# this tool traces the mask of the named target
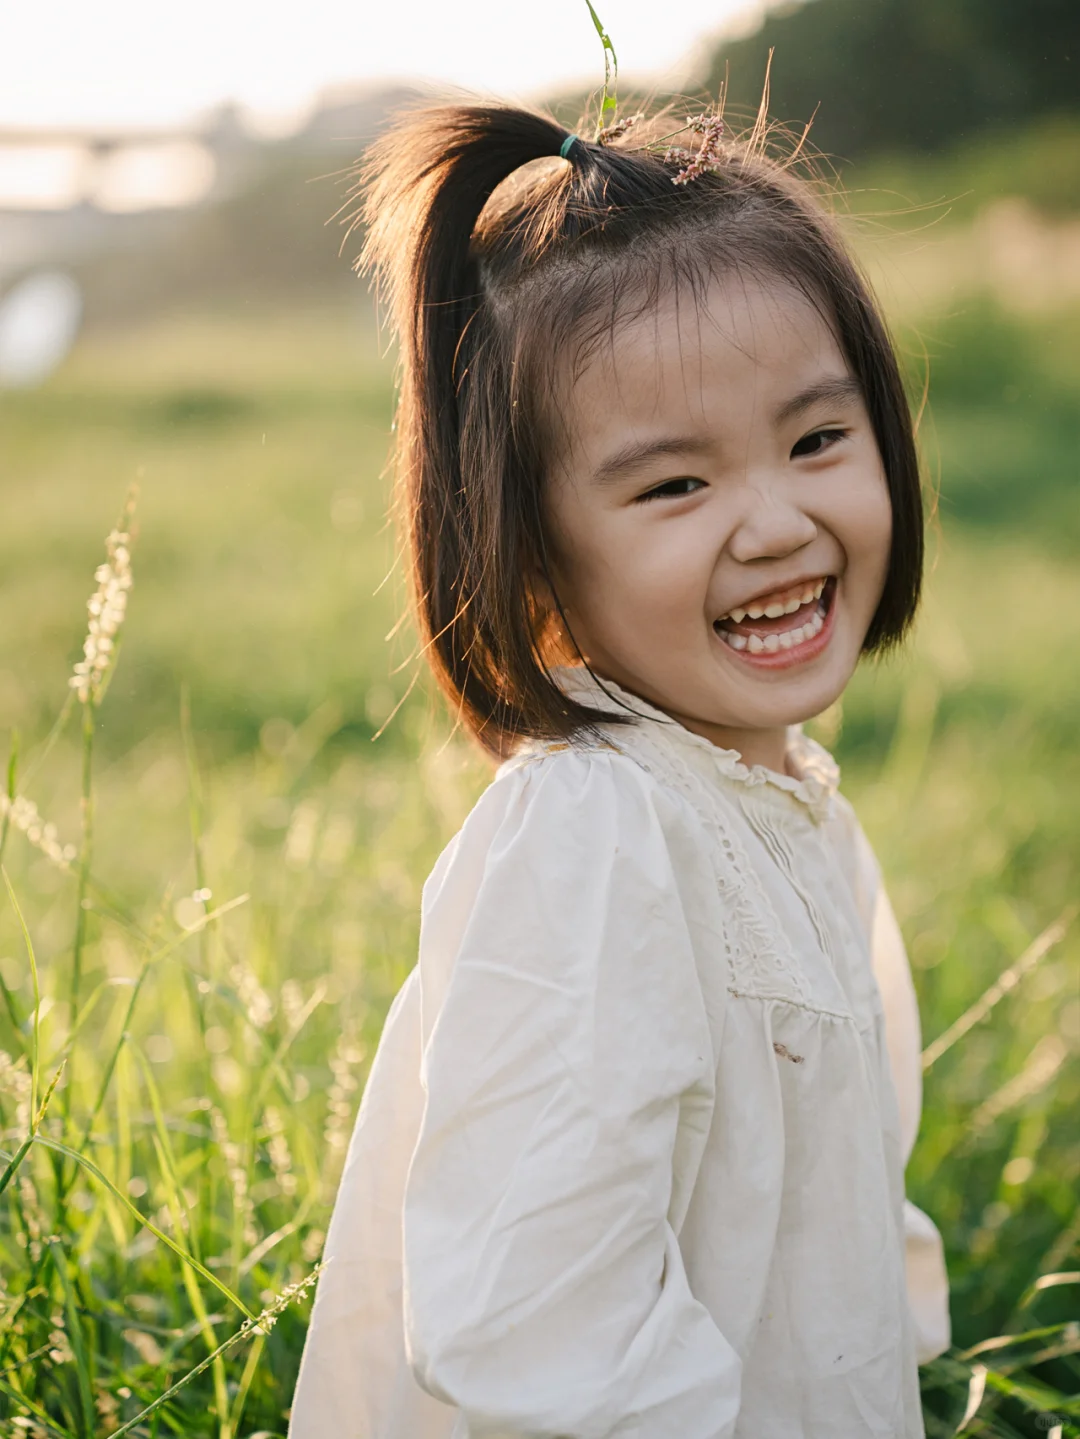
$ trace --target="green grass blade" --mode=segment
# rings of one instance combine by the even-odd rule
[[[11,814],[10,805],[14,801],[16,793],[16,781],[18,757],[18,731],[13,729],[6,778],[6,792],[8,804],[0,821],[0,860],[2,857],[10,827],[10,820]]]
[[[52,1236],[47,1240],[52,1254],[54,1268],[59,1277],[64,1295],[66,1330],[74,1357],[82,1419],[83,1439],[94,1439],[95,1417],[92,1378],[89,1358],[79,1314],[79,1301],[68,1267],[68,1257],[61,1241],[57,1236]]]
[[[78,1020],[75,1026],[68,1034],[64,1040],[62,1048],[51,1056],[51,1063],[58,1058],[66,1059],[71,1053],[75,1042],[89,1019],[92,1015],[102,995],[110,985],[111,981],[105,980],[96,985],[81,1008]]]
[[[204,1342],[213,1357],[211,1365],[215,1399],[215,1406],[219,1422],[219,1439],[232,1439],[228,1416],[228,1390],[223,1361],[217,1354],[217,1337],[200,1291],[191,1270],[185,1267],[182,1272],[182,1281]],[[172,1169],[171,1153],[156,1132],[153,1137],[160,1165],[166,1178],[168,1206],[174,1227],[179,1233],[185,1226],[190,1239],[191,1228]]]
[[[220,1358],[237,1344],[249,1337],[254,1331],[254,1325],[241,1327],[191,1370],[156,1398],[152,1403],[107,1436],[107,1439],[117,1439],[130,1432],[158,1410],[197,1377],[208,1369]]]
[[[1044,1290],[1061,1286],[1080,1284],[1080,1271],[1068,1271],[1043,1275],[1034,1281],[1024,1293],[1018,1303],[1018,1309],[1026,1308]]]
[[[180,711],[181,734],[188,782],[188,816],[197,891],[203,891],[207,888],[203,852],[203,789],[192,725],[189,687],[186,682],[181,686]],[[205,1035],[206,1024],[205,1008],[195,982],[188,974],[189,994],[200,1032]],[[209,930],[205,926],[199,931],[198,946],[201,965],[206,975],[210,976]]]
[[[176,1234],[185,1233],[197,1261],[201,1261],[197,1227],[193,1224],[178,1176],[172,1145],[157,1085],[148,1061],[140,1049],[130,1046],[141,1068],[150,1100],[155,1129],[153,1138],[166,1189],[166,1197]],[[217,1337],[193,1272],[186,1266],[182,1273],[182,1281],[208,1351],[216,1351]],[[213,1383],[220,1439],[231,1439],[232,1431],[229,1419],[229,1401],[227,1381],[223,1360],[219,1357],[212,1362]]]
[[[250,1348],[237,1390],[229,1418],[231,1432],[237,1435],[249,1392],[255,1376],[266,1342],[266,1334],[259,1334]]]
[[[48,1352],[50,1344],[46,1343],[39,1348],[27,1354],[25,1358],[12,1365],[0,1370],[0,1379],[25,1367]]]
[[[281,1065],[283,1059],[301,1032],[310,1017],[322,1002],[326,992],[326,984],[319,983],[295,1019],[271,1056],[263,1073],[251,1104],[252,1112],[258,1114],[261,1110],[271,1083],[275,1076],[280,1078],[283,1073]],[[292,1096],[285,1090],[286,1098],[291,1100]]]
[[[31,1131],[16,1153],[10,1160],[0,1179],[0,1194],[2,1194],[27,1153],[39,1129],[65,1067],[65,1060],[58,1068],[44,1096],[36,1115],[31,1113]]]
[[[70,1026],[74,1030],[78,1019],[82,973],[83,955],[86,939],[88,911],[85,902],[87,896],[94,838],[93,781],[93,746],[96,708],[90,699],[83,706],[83,724],[81,805],[80,810],[82,829],[77,868],[76,913],[73,939],[69,1002]]]
[[[71,1431],[57,1424],[40,1405],[31,1400],[21,1392],[0,1378],[0,1393],[5,1394],[36,1420],[51,1435],[57,1436],[57,1439],[81,1439]]]
[[[239,1266],[239,1275],[244,1277],[269,1253],[281,1242],[292,1234],[301,1230],[308,1215],[314,1208],[319,1198],[317,1188],[312,1186],[293,1218],[287,1223],[263,1238],[256,1246],[245,1255]]]
[[[140,1224],[151,1232],[186,1264],[190,1266],[234,1305],[245,1317],[254,1321],[256,1317],[235,1293],[189,1253],[143,1215],[127,1196],[121,1193],[101,1169],[84,1155],[57,1140],[39,1134],[35,1136],[32,1142],[46,1147],[70,1159],[83,1168],[121,1202]]]
[[[29,1150],[33,1142],[33,1135],[29,1135],[22,1143],[11,1158],[0,1179],[0,1195],[6,1189],[11,1179]]]
[[[1053,922],[1043,930],[1016,961],[1008,966],[988,989],[955,1021],[923,1051],[922,1067],[925,1072],[970,1029],[987,1017],[997,1004],[1018,985],[1021,979],[1035,968],[1050,950],[1063,940],[1077,912],[1076,906],[1070,906]]]
[[[317,1279],[325,1265],[321,1261],[303,1280],[287,1289],[270,1305],[256,1317],[252,1316],[210,1354],[172,1386],[155,1399],[152,1404],[107,1436],[107,1439],[119,1439],[156,1411],[195,1378],[209,1368],[220,1357],[237,1344],[251,1337],[267,1333],[278,1317],[290,1303],[301,1298]]]
[[[158,1088],[148,1061],[140,1049],[132,1044],[130,1048],[140,1066],[150,1100],[160,1160],[170,1206],[176,1205],[177,1217],[181,1219],[195,1258],[201,1262],[201,1257],[196,1228],[193,1224],[177,1173],[172,1146]]]
[[[76,702],[75,691],[69,688],[63,705],[39,753],[25,771],[23,778],[24,793],[38,771],[43,767],[66,726]]]
[[[35,953],[27,925],[10,880],[5,869],[0,865],[0,870],[23,937],[29,959],[32,980],[34,1007],[33,1012],[31,1066],[31,1116],[37,1111],[40,1069],[40,1006],[41,1002],[39,978]]]
[[[0,859],[2,859],[10,827],[10,804],[15,800],[19,737],[17,730],[13,730],[6,777],[6,793],[9,807],[5,811],[0,826]],[[21,1031],[21,1022],[18,1017],[13,997],[0,973],[0,987],[11,1022],[25,1051],[25,1043]]]
[[[152,952],[145,960],[133,987],[120,1038],[109,1056],[98,1091],[85,1125],[80,1148],[86,1148],[93,1125],[104,1103],[120,1052],[128,1033],[137,1001],[151,967],[168,957],[184,944],[190,936],[213,921],[248,902],[249,894],[242,894],[202,916],[196,925]]]
[[[585,0],[594,27],[602,43],[604,56],[605,76],[601,107],[600,124],[601,130],[614,121],[617,110],[617,101],[616,92],[618,65],[616,53],[610,37],[590,0]]]
[[[0,971],[0,989],[12,1028],[15,1036],[25,1055],[28,1049],[27,1043],[22,1031],[23,1019],[19,1016],[14,998]]]

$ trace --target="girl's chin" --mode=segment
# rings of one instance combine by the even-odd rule
[[[743,674],[737,683],[730,671],[714,676],[706,691],[697,683],[684,685],[624,685],[692,731],[701,734],[722,747],[740,749],[740,739],[754,732],[778,732],[790,726],[805,723],[827,710],[841,695],[851,674],[834,672],[831,665],[826,669],[773,670],[763,673]]]
[[[833,643],[812,662],[792,665],[768,665],[732,664],[724,654],[714,674],[713,687],[717,701],[717,710],[724,711],[723,725],[765,730],[803,723],[821,714],[837,701],[850,681],[858,662],[859,652],[848,653],[849,647],[838,634]]]

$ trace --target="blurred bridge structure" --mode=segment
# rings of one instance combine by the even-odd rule
[[[129,277],[137,291],[142,257],[163,248],[190,246],[188,271],[194,270],[222,223],[208,224],[207,216],[231,214],[238,245],[246,223],[253,251],[296,210],[305,211],[311,239],[333,249],[321,226],[340,204],[341,190],[309,183],[346,167],[370,141],[390,110],[411,94],[402,88],[327,92],[288,129],[266,130],[233,104],[222,105],[184,128],[100,129],[0,127],[0,291],[21,275],[44,265],[90,270],[110,256],[129,255],[134,265]],[[278,235],[281,261],[297,248],[296,225],[288,238]],[[302,252],[295,257],[301,270],[307,259]]]

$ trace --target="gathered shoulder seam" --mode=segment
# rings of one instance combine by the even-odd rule
[[[839,1010],[794,997],[790,994],[774,990],[761,989],[745,990],[729,984],[726,989],[731,996],[737,998],[780,1003],[809,1013],[852,1023],[859,1027],[855,1015],[848,1011]]]

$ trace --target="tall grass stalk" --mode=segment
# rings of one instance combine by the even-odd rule
[[[203,848],[203,795],[192,723],[189,685],[185,682],[181,686],[180,712],[182,737],[188,784],[188,813],[196,886],[195,892],[203,897],[203,903],[212,894],[207,884]],[[197,1020],[201,1034],[205,1035],[205,1012],[195,975],[188,973],[188,988],[193,1012]],[[201,970],[209,981],[211,969],[209,941],[211,932],[206,925],[198,929],[198,944]]]

